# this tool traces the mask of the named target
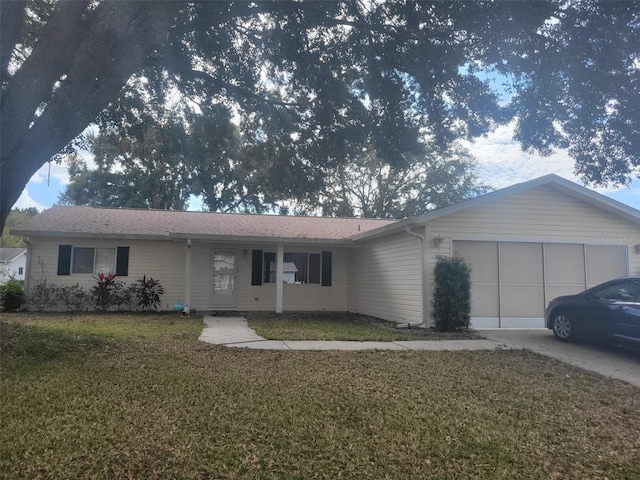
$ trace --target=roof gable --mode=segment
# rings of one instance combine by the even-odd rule
[[[433,220],[470,209],[501,201],[517,194],[543,186],[550,188],[599,209],[640,226],[640,211],[582,186],[553,174],[549,174],[529,181],[514,185],[479,196],[451,206],[439,209],[364,233],[355,236],[354,240],[376,237],[397,232],[413,225],[424,225]]]

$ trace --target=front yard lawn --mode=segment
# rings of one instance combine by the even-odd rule
[[[387,341],[473,339],[482,337],[473,331],[443,332],[423,328],[399,329],[391,322],[384,322],[378,319],[364,315],[341,313],[287,313],[283,314],[263,313],[250,313],[244,314],[251,328],[255,330],[258,335],[270,340],[309,340],[320,341],[327,340],[350,341]]]
[[[18,314],[3,316],[0,325],[0,478],[163,478],[192,479],[244,478],[267,479],[346,478],[361,479],[480,478],[485,479],[640,478],[640,389],[526,351],[439,352],[377,351],[343,352],[256,351],[217,347],[196,341],[203,325],[201,318],[183,319],[170,315],[52,315]]]

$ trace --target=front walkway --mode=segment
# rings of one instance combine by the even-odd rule
[[[508,345],[492,340],[457,340],[435,341],[401,341],[387,342],[365,341],[291,341],[267,340],[255,333],[248,325],[246,319],[239,317],[226,317],[204,316],[205,327],[198,340],[211,344],[237,348],[279,350],[445,350],[449,351],[460,350],[491,350],[510,349]]]

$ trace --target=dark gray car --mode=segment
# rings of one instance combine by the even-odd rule
[[[580,338],[591,338],[625,345],[634,348],[640,348],[640,277],[630,277],[609,281],[591,288],[579,294],[557,297],[549,303],[545,316],[547,328],[551,329],[558,340],[567,341],[573,341]]]

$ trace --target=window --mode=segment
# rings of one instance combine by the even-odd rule
[[[283,282],[293,284],[322,284],[322,286],[331,286],[331,252],[313,253],[296,253],[288,252],[283,254]],[[275,283],[276,273],[276,252],[264,252],[261,250],[253,250],[252,275],[252,285],[260,285],[264,283]]]
[[[129,247],[98,248],[96,247],[75,247],[71,245],[59,245],[57,275],[84,274],[113,273],[118,276],[128,276],[129,256]]]
[[[22,275],[24,272],[24,268],[22,267],[18,267],[18,275]]]
[[[116,248],[110,248],[76,247],[74,247],[72,257],[72,273],[115,273],[115,266]]]
[[[623,281],[600,289],[594,292],[594,298],[601,300],[627,302],[636,302],[640,296],[640,284],[638,281],[628,280]]]

